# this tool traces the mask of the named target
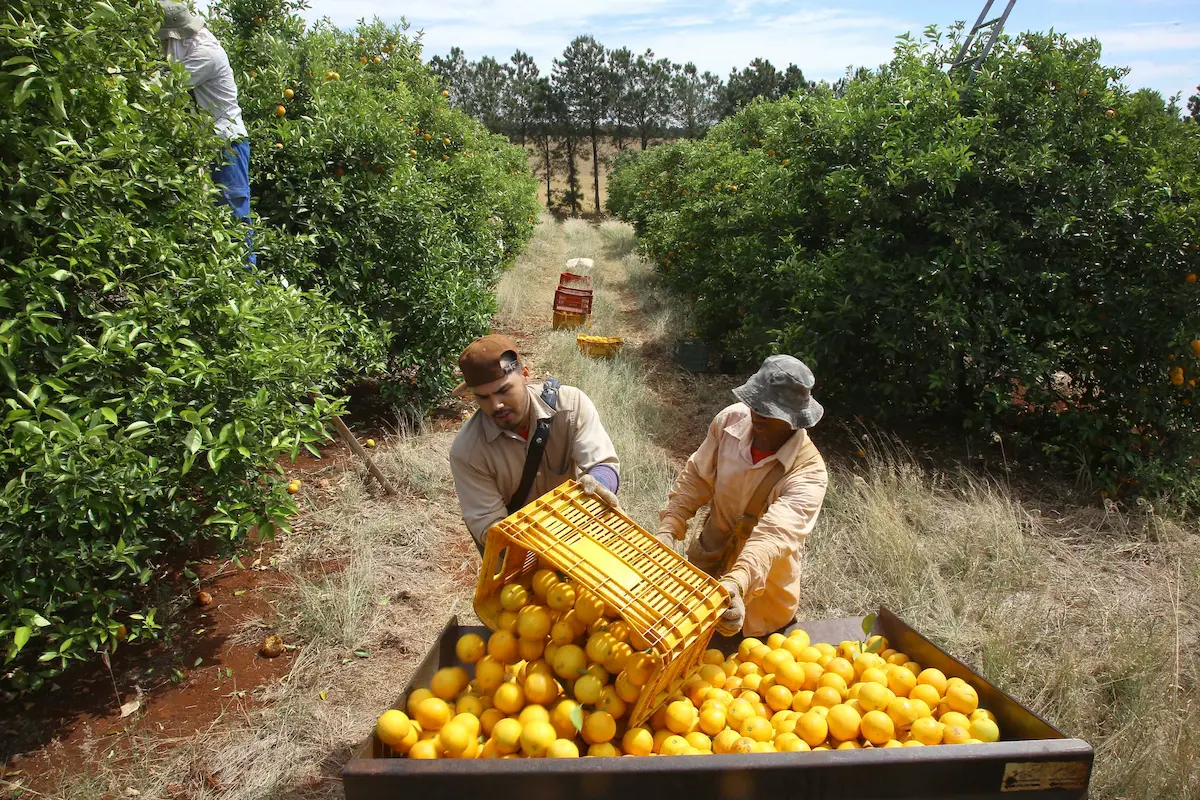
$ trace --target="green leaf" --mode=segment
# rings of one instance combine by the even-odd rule
[[[578,732],[581,732],[583,727],[583,715],[582,706],[578,705],[572,710],[570,717],[572,723]]]
[[[200,432],[194,428],[189,431],[184,440],[184,444],[186,451],[190,454],[194,454],[198,451],[202,444],[202,437]]]
[[[116,412],[111,408],[106,406],[100,408],[100,412],[105,419],[110,423],[114,425],[118,424],[118,418]]]
[[[40,628],[48,627],[51,623],[41,615],[35,613],[31,620],[34,625]]]
[[[870,636],[875,624],[877,616],[876,613],[872,612],[864,617],[861,627],[865,635]]]
[[[7,380],[14,389],[17,388],[17,376],[15,368],[11,361],[4,356],[0,356],[0,369],[2,369]]]
[[[15,647],[14,655],[20,652],[31,637],[32,629],[27,626],[16,627],[14,632],[13,643]]]
[[[150,423],[145,421],[140,420],[130,424],[125,429],[126,434],[133,434],[146,429],[150,427]]]

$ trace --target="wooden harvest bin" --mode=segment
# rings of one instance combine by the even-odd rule
[[[920,635],[884,608],[880,610],[873,631],[887,637],[891,644],[924,664],[965,680],[977,690],[982,705],[995,713],[1005,739],[991,744],[736,755],[555,759],[414,760],[384,757],[387,749],[373,735],[360,745],[342,772],[346,800],[382,800],[386,798],[459,799],[482,797],[492,800],[623,798],[685,800],[791,800],[869,800],[929,798],[939,800],[1076,800],[1086,798],[1094,752],[1088,743],[1064,735]],[[393,707],[403,709],[408,692],[429,682],[436,669],[456,663],[455,642],[465,632],[488,633],[484,627],[462,628],[452,617]],[[861,639],[861,617],[798,623],[816,642]],[[737,641],[714,638],[712,646],[729,651]]]

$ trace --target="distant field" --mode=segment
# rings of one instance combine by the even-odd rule
[[[619,151],[615,143],[608,137],[601,137],[599,150],[601,165],[599,180],[601,208],[596,208],[593,188],[591,140],[584,136],[577,141],[575,158],[581,196],[580,209],[583,214],[602,212],[607,196],[607,181],[613,159]],[[552,148],[554,167],[551,178],[551,189],[559,206],[567,187],[567,168],[565,157],[553,151],[562,149],[557,142]],[[539,201],[546,206],[546,185],[544,169],[544,157],[540,149],[528,142],[526,148],[530,166],[539,182]],[[629,139],[624,142],[624,149],[640,149],[640,140]],[[650,147],[670,140],[657,139],[650,142]]]

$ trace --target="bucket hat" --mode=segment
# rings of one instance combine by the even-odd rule
[[[203,19],[192,13],[186,4],[172,0],[159,0],[159,4],[163,10],[164,18],[162,23],[157,32],[158,39],[185,39],[194,36],[206,26]]]
[[[733,390],[735,397],[761,416],[788,421],[794,429],[814,427],[823,416],[823,407],[810,395],[815,382],[814,374],[802,361],[790,355],[776,355],[767,358],[757,372],[743,385]]]

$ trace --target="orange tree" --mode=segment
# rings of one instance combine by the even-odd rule
[[[305,4],[288,0],[219,0],[210,23],[228,51],[237,75],[243,111],[251,136],[252,200],[262,267],[307,287],[318,287],[372,319],[390,344],[385,385],[397,404],[420,410],[445,393],[458,352],[471,338],[486,332],[494,306],[494,285],[500,273],[530,237],[537,212],[536,185],[525,164],[523,152],[450,106],[440,86],[421,60],[419,42],[404,35],[404,28],[362,24],[348,32],[322,23],[308,28],[298,13]]]
[[[843,98],[818,90],[776,103],[751,105],[703,139],[624,157],[610,183],[610,209],[635,224],[642,246],[674,285],[691,296],[707,335],[749,358],[786,350],[812,361],[830,401],[891,420],[924,415],[959,420],[968,430],[1005,436],[1065,464],[1086,467],[1106,492],[1173,489],[1183,494],[1197,463],[1196,379],[1200,376],[1200,245],[1197,241],[1200,131],[1176,118],[1156,93],[1128,91],[1120,82],[1126,71],[1099,64],[1100,43],[1032,33],[1001,41],[971,88],[943,68],[954,47],[931,28],[923,42],[903,37],[890,64],[847,85]]]
[[[158,633],[154,588],[170,549],[202,539],[236,543],[255,527],[268,536],[297,510],[274,479],[277,459],[325,437],[324,423],[337,407],[324,393],[347,367],[339,341],[363,325],[323,296],[245,270],[243,232],[219,202],[208,171],[220,147],[209,119],[197,114],[181,70],[163,67],[154,33],[160,15],[155,4],[88,4],[51,0],[15,0],[0,22],[0,485],[0,690],[30,689],[90,653]]]

